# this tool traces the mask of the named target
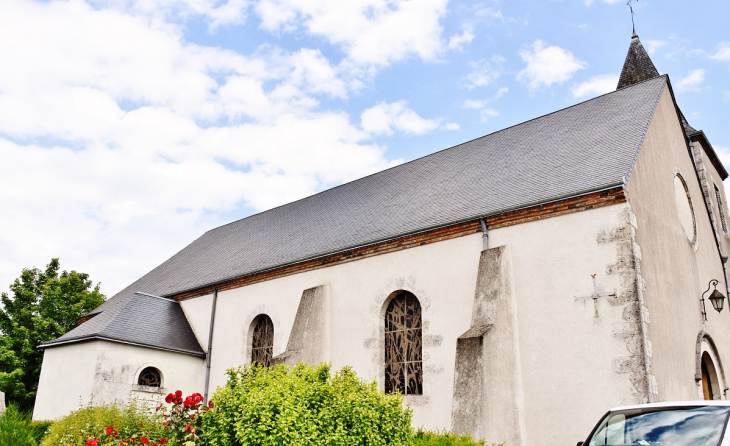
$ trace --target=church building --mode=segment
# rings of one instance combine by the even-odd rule
[[[600,416],[612,406],[658,401],[728,398],[724,364],[730,364],[730,310],[727,305],[730,240],[724,181],[729,176],[705,134],[689,125],[676,102],[669,76],[660,74],[634,34],[616,91],[211,230],[81,319],[75,330],[42,345],[44,358],[33,418],[56,419],[78,408],[80,403],[122,403],[133,397],[156,401],[172,390],[210,394],[226,381],[225,369],[255,362],[265,365],[330,362],[336,370],[349,364],[364,379],[375,380],[385,392],[400,392],[413,410],[413,426],[463,433],[512,446],[573,444],[584,439]]]

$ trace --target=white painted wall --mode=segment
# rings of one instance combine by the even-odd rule
[[[33,420],[52,420],[58,417],[69,413],[90,401],[93,386],[97,352],[97,343],[93,342],[69,344],[45,350],[33,416]]]
[[[195,392],[202,393],[204,388],[205,366],[204,359],[188,355],[99,340],[46,348],[33,420],[52,420],[67,414],[90,402],[98,404],[113,403],[125,404],[131,397],[157,404],[167,393],[180,389],[186,395]],[[145,367],[154,367],[162,372],[162,387],[158,393],[149,392],[136,385],[139,374]]]
[[[625,305],[611,305],[604,299],[598,301],[598,318],[591,301],[575,301],[574,296],[590,295],[593,290],[590,274],[596,274],[600,290],[621,290],[620,277],[606,274],[607,267],[617,263],[617,242],[597,242],[599,233],[627,226],[627,205],[607,207],[490,231],[491,246],[511,244],[525,400],[528,443],[539,438],[541,444],[571,444],[582,439],[600,415],[610,406],[636,401],[629,375],[614,371],[614,362],[628,355],[626,341],[614,333],[628,323],[623,317]],[[303,290],[325,284],[331,303],[332,331],[330,357],[335,369],[349,364],[365,379],[377,379],[383,387],[381,313],[384,301],[394,291],[403,289],[413,292],[420,300],[424,310],[424,396],[407,398],[414,411],[414,425],[435,429],[450,428],[456,338],[469,329],[482,239],[481,234],[459,238],[277,279],[219,293],[213,347],[211,389],[225,382],[224,370],[250,361],[247,352],[249,326],[257,314],[266,313],[272,318],[275,328],[274,354],[281,353],[285,348]],[[210,313],[210,296],[181,302],[197,333],[207,333],[209,321],[199,315]]]

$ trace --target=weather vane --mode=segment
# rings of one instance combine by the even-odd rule
[[[628,7],[629,6],[631,13],[632,24],[633,34],[636,35],[635,25],[634,18],[634,12],[633,8],[632,3],[633,0],[628,0],[627,3]],[[637,1],[639,0],[635,0]]]

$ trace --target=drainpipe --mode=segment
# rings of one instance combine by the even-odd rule
[[[216,311],[217,298],[218,292],[214,286],[213,291],[213,298],[209,331],[208,347],[206,353],[206,374],[205,381],[204,400],[204,404],[207,405],[208,403],[209,390],[209,386],[211,363],[212,343],[214,326]]]
[[[727,284],[730,283],[727,279],[727,256],[723,256],[725,257],[721,257],[722,261],[722,272],[725,273],[725,292],[726,290],[728,296],[730,296],[730,285]]]
[[[480,218],[480,223],[482,228],[483,236],[483,251],[486,251],[488,248],[488,233],[486,224],[484,218]]]

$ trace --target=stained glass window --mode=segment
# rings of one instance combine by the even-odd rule
[[[253,332],[252,345],[252,352],[251,363],[257,363],[262,366],[269,367],[273,356],[273,349],[274,329],[272,320],[266,315],[260,315],[256,321]]]
[[[138,381],[138,385],[152,387],[161,387],[161,376],[160,371],[152,367],[148,367],[143,369],[139,376]]]
[[[392,393],[399,392],[405,395],[419,395],[423,393],[422,374],[422,329],[421,306],[415,295],[406,291],[401,291],[390,301],[385,314],[385,393]]]

